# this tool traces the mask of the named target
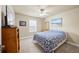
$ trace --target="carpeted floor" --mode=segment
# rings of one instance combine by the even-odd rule
[[[44,52],[42,48],[38,45],[33,43],[32,39],[34,38],[27,38],[29,39],[24,39],[20,41],[21,47],[20,46],[21,50],[20,52],[23,53],[43,53]],[[65,43],[62,45],[57,49],[56,49],[55,53],[79,53],[79,47],[76,47],[66,43]]]

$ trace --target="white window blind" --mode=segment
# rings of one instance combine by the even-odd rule
[[[32,32],[36,32],[37,30],[37,21],[35,20],[29,20],[29,31]]]
[[[49,21],[49,26],[50,30],[61,30],[62,24],[62,18],[54,18],[56,19],[51,19],[53,20]]]

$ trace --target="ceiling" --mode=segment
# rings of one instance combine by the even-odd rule
[[[14,5],[12,6],[15,12],[18,13],[31,16],[43,18],[48,17],[48,16],[57,14],[71,9],[79,7],[78,5]],[[40,10],[41,8],[45,9],[45,11],[47,15],[43,16],[40,16],[40,12],[41,14]]]

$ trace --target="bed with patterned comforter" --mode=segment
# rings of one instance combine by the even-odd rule
[[[45,32],[39,32],[35,34],[33,40],[36,41],[37,41],[37,42],[44,50],[44,52],[48,53],[52,52],[55,47],[57,47],[58,44],[62,42],[62,41],[66,39],[66,35],[65,32],[61,31],[49,31]]]

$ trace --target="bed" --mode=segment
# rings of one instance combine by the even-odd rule
[[[36,33],[33,38],[33,41],[38,44],[42,47],[45,53],[49,53],[53,52],[60,46],[67,40],[67,36],[65,32],[61,31],[56,31],[52,30],[54,31],[41,32]]]

